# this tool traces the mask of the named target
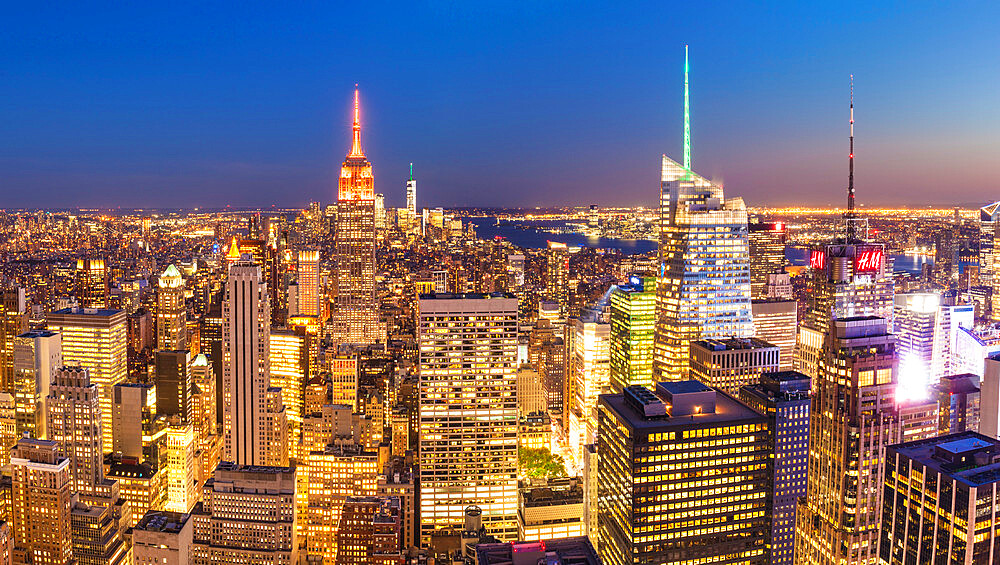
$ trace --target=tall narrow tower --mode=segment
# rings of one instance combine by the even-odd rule
[[[248,261],[240,261],[232,264],[229,270],[223,307],[223,403],[224,459],[239,465],[265,465],[268,447],[265,432],[267,421],[267,390],[270,385],[269,361],[270,312],[267,287],[258,264]]]
[[[656,288],[656,316],[653,365],[654,377],[658,380],[674,381],[685,380],[688,374],[690,341],[701,339],[752,336],[747,211],[741,198],[724,199],[723,188],[691,171],[687,76],[689,67],[685,56],[684,166],[662,155],[659,231],[660,270]]]
[[[417,184],[413,174],[413,164],[410,162],[410,175],[406,185],[406,207],[411,218],[416,218],[416,192]]]
[[[373,343],[384,339],[384,331],[380,331],[380,326],[375,291],[375,252],[376,244],[374,179],[372,165],[367,159],[361,147],[361,135],[359,93],[356,86],[354,97],[354,114],[352,146],[342,166],[339,178],[334,257],[336,265],[337,291],[334,301],[333,326],[334,337],[338,342],[357,343]]]

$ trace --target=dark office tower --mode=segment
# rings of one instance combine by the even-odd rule
[[[222,303],[214,303],[202,319],[201,324],[201,351],[209,356],[216,381],[216,413],[219,430],[222,426],[223,412],[223,334]]]
[[[814,377],[810,421],[810,471],[806,498],[798,507],[795,550],[797,565],[833,565],[845,563],[874,563],[877,557],[879,512],[882,504],[883,461],[880,455],[886,446],[899,440],[901,427],[895,401],[897,361],[894,336],[887,334],[885,321],[877,316],[836,319],[820,348],[818,375]]]
[[[26,332],[28,327],[27,308],[24,288],[8,283],[0,287],[0,392],[14,394],[14,382],[15,378],[14,361],[14,338]]]
[[[75,275],[75,293],[80,306],[87,308],[108,308],[109,282],[104,258],[83,258],[77,260]]]
[[[786,264],[785,255],[786,233],[786,225],[782,222],[769,222],[765,223],[757,221],[749,223],[748,228],[751,286],[751,295],[753,299],[759,299],[767,296],[768,275],[778,272],[782,272]]]
[[[604,565],[627,565],[645,563],[765,564],[768,556],[765,541],[770,525],[766,521],[769,458],[767,419],[735,399],[697,381],[658,382],[655,393],[639,385],[628,386],[622,394],[602,395],[599,402],[599,419],[597,481],[599,552]]]
[[[539,375],[546,400],[548,412],[554,414],[563,414],[564,406],[569,403],[564,399],[564,387],[567,373],[566,346],[562,337],[558,337],[549,319],[539,319],[529,333],[528,358],[530,364]]]
[[[959,271],[959,253],[961,245],[960,227],[956,225],[951,225],[940,229],[935,235],[935,256],[933,268],[935,283],[947,289],[953,287],[958,283]]]
[[[943,376],[938,384],[933,387],[932,393],[937,398],[939,418],[939,434],[943,435],[967,431],[979,431],[980,396],[979,375],[965,374]]]
[[[740,389],[739,399],[746,404],[769,419],[769,451],[774,455],[769,460],[768,476],[771,483],[768,493],[768,506],[769,528],[766,546],[769,552],[767,563],[771,565],[792,565],[794,557],[794,539],[796,510],[798,499],[806,495],[809,440],[810,402],[810,378],[793,370],[762,375],[759,384],[746,385]]]
[[[334,260],[336,271],[336,291],[332,321],[335,341],[350,343],[374,343],[384,340],[384,330],[381,326],[375,291],[375,254],[376,244],[374,178],[372,165],[365,156],[361,146],[360,114],[358,92],[356,87],[354,101],[354,117],[352,146],[342,166],[339,179],[335,236]]]
[[[997,507],[1000,503],[1000,444],[996,439],[972,432],[954,434],[890,446],[886,449],[885,500],[881,513],[879,564],[888,565],[990,565],[1000,562],[1000,541],[996,527]]]
[[[155,356],[156,412],[158,416],[179,416],[184,424],[192,420],[192,405],[191,398],[193,382],[190,367],[191,356],[189,350],[157,350]]]

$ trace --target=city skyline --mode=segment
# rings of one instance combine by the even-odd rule
[[[170,26],[182,13],[66,14],[38,29],[29,24],[9,37],[10,60],[1,67],[10,78],[11,119],[3,126],[0,163],[11,207],[51,205],[161,207],[183,202],[196,206],[301,206],[335,199],[336,167],[349,120],[350,87],[359,82],[365,109],[366,149],[376,163],[387,206],[403,206],[410,162],[421,182],[421,201],[432,206],[653,205],[659,155],[681,157],[681,72],[683,44],[690,43],[693,166],[751,205],[792,204],[839,205],[844,184],[847,76],[856,74],[858,91],[858,202],[869,205],[943,204],[955,194],[941,195],[941,185],[961,186],[960,203],[986,202],[998,166],[992,158],[1000,115],[988,105],[991,63],[979,56],[989,35],[976,29],[993,18],[973,7],[941,13],[924,6],[909,6],[906,14],[869,6],[826,24],[835,7],[715,10],[673,6],[632,6],[613,11],[591,6],[569,14],[550,7],[480,8],[434,5],[416,14],[401,6],[380,24],[356,6],[335,15],[319,10],[313,19],[249,9],[232,23],[224,13],[201,13],[199,21]],[[667,23],[692,32],[665,39],[645,32]],[[710,26],[723,41],[699,41],[699,26]],[[332,23],[357,21],[357,38]]]

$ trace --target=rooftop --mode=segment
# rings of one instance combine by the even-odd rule
[[[752,409],[729,395],[696,381],[683,381],[657,384],[656,394],[643,387],[629,386],[623,394],[606,394],[600,396],[600,403],[608,407],[633,429],[689,428],[693,425],[714,425],[719,423],[758,420],[763,417]]]
[[[169,533],[179,533],[183,528],[190,517],[189,514],[167,511],[148,511],[135,526],[135,530],[151,531]]]
[[[947,476],[970,487],[977,487],[1000,482],[1000,441],[975,432],[968,431],[890,446],[889,449],[943,475]]]
[[[476,560],[478,565],[535,565],[540,562],[549,565],[597,565],[601,564],[593,545],[587,536],[528,542],[490,543],[476,545]]]
[[[724,339],[714,339],[698,340],[690,342],[692,347],[696,346],[713,351],[744,350],[772,348],[777,350],[778,346],[761,339],[752,337],[748,338],[740,338],[732,337]]]

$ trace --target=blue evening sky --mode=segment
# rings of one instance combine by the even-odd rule
[[[363,145],[375,168],[377,191],[386,194],[387,206],[402,206],[409,161],[414,162],[420,206],[507,205],[655,205],[661,152],[680,160],[683,46],[690,43],[694,170],[725,183],[727,196],[743,196],[748,204],[840,204],[847,182],[848,76],[855,73],[858,202],[869,204],[962,204],[1000,199],[1000,12],[998,3],[668,2],[357,2],[263,2],[5,3],[0,38],[0,208],[46,206],[296,206],[333,200],[338,167],[349,147],[352,85],[361,85]]]

